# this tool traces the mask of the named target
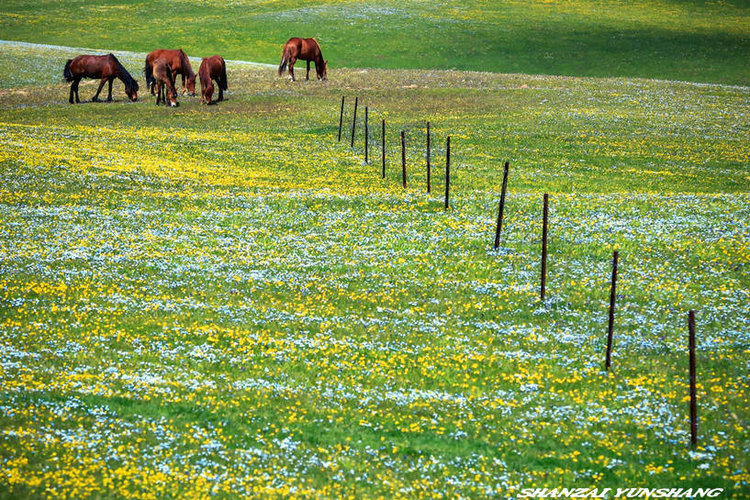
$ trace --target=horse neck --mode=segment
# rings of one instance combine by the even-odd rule
[[[194,78],[195,74],[192,69],[189,59],[184,51],[180,48],[180,56],[183,68],[189,78]]]
[[[206,66],[202,66],[199,70],[198,76],[199,76],[202,85],[207,87],[207,86],[211,84],[210,71]]]
[[[132,77],[117,59],[115,58],[114,63],[115,68],[114,72],[115,76],[122,81],[126,88],[127,89],[132,88],[134,81]]]

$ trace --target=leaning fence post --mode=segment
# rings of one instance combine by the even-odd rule
[[[386,126],[385,119],[382,119],[382,174],[382,178],[385,178],[386,174],[386,149],[385,130]]]
[[[618,264],[618,251],[614,251],[613,255],[612,268],[611,283],[609,309],[608,331],[606,357],[605,360],[605,369],[609,370],[611,363],[611,355],[613,340],[614,310],[615,306],[616,294],[617,268]]]
[[[548,222],[548,194],[544,192],[543,203],[543,222],[542,245],[541,274],[541,281],[540,298],[542,301],[545,299],[547,266],[547,244]]]
[[[448,210],[449,206],[450,182],[450,136],[448,136],[446,142],[446,155],[445,178],[445,209]]]
[[[690,395],[690,416],[691,438],[691,447],[697,447],[697,400],[696,385],[695,336],[695,313],[691,309],[688,316],[689,336],[689,373]]]
[[[407,186],[406,160],[405,157],[405,133],[402,129],[401,134],[401,145],[402,167],[402,179],[403,187],[406,188]]]
[[[355,97],[355,101],[353,119],[352,125],[351,146],[353,149],[354,145],[355,133],[356,124],[356,120],[358,101],[358,97]]]
[[[368,152],[369,134],[368,113],[368,108],[366,105],[365,110],[365,163],[368,163]]]
[[[341,140],[342,129],[343,123],[343,116],[344,110],[345,96],[342,96],[341,102],[340,117],[338,133],[338,142],[342,141]]]
[[[430,123],[428,120],[427,122],[426,145],[426,168],[427,178],[426,182],[427,192],[429,194],[431,190],[431,163],[430,165],[431,157],[431,150],[430,148],[431,144]]]
[[[501,198],[500,198],[498,215],[494,245],[495,250],[499,248],[500,238],[504,209],[508,177],[509,167],[509,162],[505,161],[504,170],[501,193]]]

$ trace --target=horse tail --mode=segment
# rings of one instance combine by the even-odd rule
[[[226,72],[226,66],[225,61],[222,57],[221,60],[221,80],[219,84],[220,89],[224,91],[228,90],[228,82]]]
[[[148,57],[148,55],[145,62],[144,70],[144,74],[147,88],[149,88],[155,84],[155,81],[153,77],[153,69]]]
[[[281,76],[284,71],[286,70],[288,62],[290,58],[289,51],[286,46],[285,46],[282,53],[282,57],[279,68],[278,69],[278,76]]]
[[[75,78],[72,73],[71,69],[72,59],[68,59],[65,65],[63,75],[66,81],[68,82],[72,82]]]

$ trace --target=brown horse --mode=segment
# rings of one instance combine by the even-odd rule
[[[323,59],[320,47],[317,41],[313,38],[290,38],[283,47],[281,62],[278,71],[280,77],[288,64],[290,74],[292,81],[295,81],[293,69],[296,59],[307,61],[307,67],[306,80],[309,80],[310,62],[314,62],[318,80],[327,80],[327,62]]]
[[[182,49],[168,50],[170,49],[157,49],[148,54],[146,60],[144,70],[144,74],[146,78],[146,83],[153,96],[155,91],[156,81],[151,78],[153,62],[157,59],[165,59],[169,65],[174,75],[180,74],[182,78],[182,94],[190,93],[191,97],[195,95],[195,90],[196,76],[191,67],[188,57]]]
[[[99,95],[105,83],[109,82],[107,103],[112,101],[112,83],[115,78],[119,78],[125,84],[125,92],[132,101],[136,101],[139,87],[137,82],[120,63],[112,53],[105,55],[82,55],[66,61],[63,76],[67,82],[72,82],[70,92],[69,102],[73,104],[75,99],[75,103],[80,103],[78,91],[81,78],[101,79],[97,92],[91,100],[95,102],[99,100]]]
[[[214,92],[214,88],[212,80],[216,80],[219,91],[218,101],[223,101],[223,91],[227,90],[227,86],[226,65],[224,60],[220,55],[215,55],[208,58],[203,58],[198,72],[201,84],[201,92],[202,94],[201,103],[211,104],[211,98]]]
[[[166,107],[168,100],[170,107],[175,107],[179,105],[177,102],[177,92],[174,86],[175,76],[166,59],[157,59],[153,61],[151,77],[156,82],[157,90],[157,98],[156,103],[157,107],[163,101]]]

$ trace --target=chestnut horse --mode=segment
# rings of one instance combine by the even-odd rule
[[[295,81],[293,69],[296,59],[307,61],[307,67],[306,80],[309,80],[310,62],[314,62],[318,80],[327,80],[327,62],[323,59],[320,47],[317,41],[313,38],[290,38],[283,47],[281,63],[277,72],[280,77],[288,64],[290,74],[292,81]]]
[[[170,107],[175,107],[179,105],[177,102],[177,92],[174,86],[175,79],[175,75],[172,70],[166,59],[157,59],[153,61],[151,77],[156,82],[157,90],[157,98],[156,103],[157,107],[163,101],[166,107],[168,101]]]
[[[137,101],[138,84],[121,64],[112,53],[105,55],[81,55],[66,61],[63,76],[67,82],[72,82],[70,92],[69,102],[73,104],[75,99],[75,103],[80,103],[78,91],[81,78],[101,79],[100,84],[92,100],[95,102],[99,100],[99,95],[105,83],[109,83],[107,103],[112,101],[112,83],[115,78],[119,78],[125,85],[125,92],[132,101]]]
[[[224,60],[220,55],[215,55],[208,58],[203,58],[198,72],[201,85],[201,95],[202,93],[201,103],[211,104],[211,98],[214,92],[214,88],[212,80],[216,80],[219,91],[218,101],[223,101],[223,91],[227,90],[227,86],[226,65]]]
[[[195,95],[195,88],[196,76],[191,67],[188,57],[182,49],[168,50],[170,49],[157,49],[148,54],[146,60],[144,70],[147,85],[150,89],[152,95],[154,95],[156,82],[152,77],[152,70],[153,62],[157,59],[165,59],[169,65],[175,77],[179,73],[182,78],[182,94],[190,93],[191,97]]]

